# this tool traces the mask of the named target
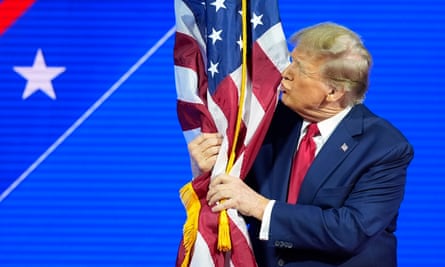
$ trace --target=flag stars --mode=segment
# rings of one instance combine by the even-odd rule
[[[216,7],[216,11],[217,13],[219,9],[222,8],[226,9],[225,3],[224,5],[225,0],[217,0],[214,2],[210,4]]]
[[[240,49],[240,52],[243,48],[243,43],[242,36],[240,36],[238,41],[237,42],[238,45]]]
[[[212,44],[213,44],[217,43],[215,42],[219,40],[223,41],[222,40],[221,36],[222,30],[216,31],[215,28],[212,28],[212,32],[209,36],[210,39],[212,39]]]
[[[208,70],[211,73],[212,79],[216,73],[219,73],[218,68],[219,62],[215,63],[214,64],[211,60],[210,62],[210,66]]]
[[[52,80],[65,71],[65,67],[49,67],[46,65],[42,50],[38,48],[34,61],[33,65],[30,67],[17,66],[13,67],[14,71],[20,75],[27,80],[26,86],[22,95],[22,99],[26,99],[36,92],[40,90],[43,92],[49,97],[54,100],[56,99],[56,95],[52,84]]]
[[[253,17],[251,20],[252,25],[253,23],[253,27],[254,29],[259,25],[263,25],[262,19],[263,15],[264,14],[258,15],[257,16],[254,12]]]

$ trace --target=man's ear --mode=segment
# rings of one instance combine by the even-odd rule
[[[346,92],[343,88],[339,89],[335,88],[330,88],[330,90],[327,95],[326,97],[326,101],[331,102],[337,102],[339,101],[345,96]]]

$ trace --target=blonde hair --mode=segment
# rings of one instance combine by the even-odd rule
[[[292,42],[309,55],[322,60],[323,64],[320,68],[320,73],[323,80],[334,90],[343,89],[348,93],[347,104],[354,104],[363,102],[364,97],[368,89],[369,81],[369,74],[372,63],[372,59],[369,51],[365,48],[361,39],[356,33],[345,27],[331,22],[326,22],[302,29],[291,37]]]

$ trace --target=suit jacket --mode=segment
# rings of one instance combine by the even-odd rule
[[[408,165],[413,157],[413,148],[406,139],[394,126],[374,114],[362,104],[354,106],[337,127],[317,155],[307,173],[302,185],[297,204],[293,205],[286,203],[290,171],[293,155],[300,133],[302,118],[279,102],[270,127],[251,171],[245,181],[253,188],[266,197],[276,200],[271,216],[269,240],[263,241],[258,239],[261,222],[250,218],[249,229],[253,246],[259,266],[305,266],[380,267],[390,267],[397,266],[396,238],[394,234],[399,208],[403,198]]]

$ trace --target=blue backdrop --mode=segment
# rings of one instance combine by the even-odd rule
[[[174,18],[173,1],[121,1],[27,0],[32,6],[22,10],[15,0],[3,0],[0,4],[0,20],[6,30],[0,36],[0,266],[173,266],[185,216],[178,194],[178,189],[192,178],[186,146],[176,115],[176,95],[173,70]],[[308,5],[304,1],[280,0],[280,8],[287,37],[300,28],[323,21],[333,21],[347,26],[361,34],[374,59],[370,90],[365,101],[375,112],[387,118],[402,130],[415,147],[416,154],[409,171],[405,200],[402,205],[397,234],[399,238],[399,266],[445,266],[445,191],[443,125],[445,121],[441,108],[444,103],[445,37],[445,8],[440,0],[387,0],[337,1],[319,0]],[[1,4],[17,5],[15,9],[1,9]],[[21,15],[15,20],[10,14]]]

